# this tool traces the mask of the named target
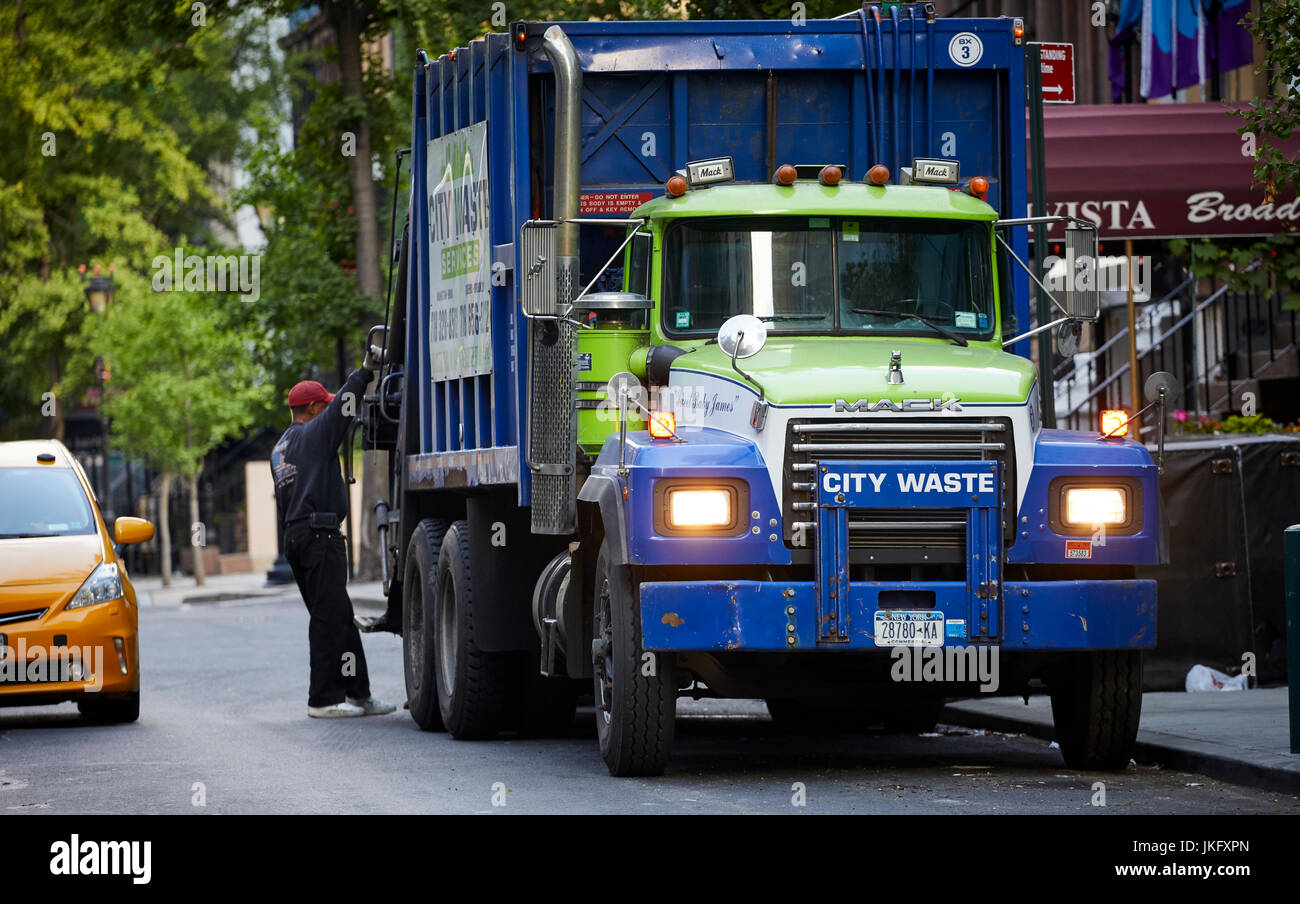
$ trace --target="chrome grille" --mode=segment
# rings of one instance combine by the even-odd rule
[[[19,622],[38,619],[44,615],[48,608],[37,609],[27,610],[4,614],[0,614],[0,624],[11,624]]]
[[[1015,477],[1012,427],[1009,418],[941,419],[896,421],[796,420],[789,424],[783,471],[785,491],[783,501],[786,545],[795,550],[796,531],[807,540],[815,539],[815,467],[818,460],[996,460],[1002,463],[1003,499],[1014,498]],[[909,550],[927,549],[964,551],[966,514],[965,509],[854,509],[849,510],[850,549]],[[1004,529],[1008,537],[1014,536],[1014,506],[1004,506]]]

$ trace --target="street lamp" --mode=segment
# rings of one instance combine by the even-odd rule
[[[99,395],[96,408],[100,426],[102,462],[100,483],[101,489],[101,503],[111,510],[112,504],[109,481],[109,456],[108,423],[101,412],[108,375],[108,363],[98,356],[95,362],[96,379]],[[115,266],[110,263],[107,276],[101,275],[101,267],[96,263],[90,276],[87,280],[85,264],[77,268],[85,285],[83,290],[92,312],[97,315],[102,315],[113,300],[115,289],[113,274]]]

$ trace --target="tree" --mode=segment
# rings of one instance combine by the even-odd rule
[[[251,336],[229,329],[216,304],[240,304],[226,296],[206,296],[176,291],[152,292],[148,283],[131,274],[118,289],[117,300],[97,326],[91,344],[96,352],[112,359],[112,379],[103,408],[113,423],[113,445],[141,457],[160,473],[160,533],[164,584],[170,584],[170,528],[167,504],[172,479],[180,477],[187,485],[192,532],[199,526],[198,481],[205,454],[252,423],[256,412],[268,403],[272,389],[250,357]],[[201,549],[195,545],[195,577],[200,585],[204,579]]]
[[[6,344],[5,368],[0,369],[0,410],[9,415],[14,433],[62,436],[62,409],[77,401],[93,374],[76,345],[89,311],[75,270],[88,264],[144,273],[153,257],[170,244],[213,242],[213,224],[228,216],[210,169],[233,160],[239,140],[239,121],[254,114],[267,90],[261,82],[237,74],[257,71],[268,47],[255,17],[231,18],[221,3],[199,25],[188,4],[160,4],[146,0],[102,0],[93,4],[28,3],[0,4],[0,133],[7,139],[0,143],[0,324]]]
[[[1300,36],[1300,0],[1277,0],[1261,5],[1250,17],[1248,27],[1254,38],[1264,46],[1264,57],[1255,73],[1267,75],[1276,92],[1266,97],[1252,99],[1243,110],[1237,111],[1244,121],[1238,133],[1254,137],[1257,150],[1254,169],[1254,181],[1265,188],[1269,201],[1288,189],[1300,189],[1300,160],[1286,152],[1280,143],[1291,138],[1300,122]]]

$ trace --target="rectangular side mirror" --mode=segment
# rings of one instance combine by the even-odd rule
[[[1067,224],[1065,231],[1066,259],[1068,268],[1065,291],[1061,300],[1067,314],[1073,319],[1092,322],[1096,321],[1100,315],[1098,236],[1096,228],[1086,228],[1072,222]]]
[[[558,231],[556,222],[536,220],[525,222],[522,228],[520,270],[520,301],[526,317],[555,318],[558,314],[558,305],[556,275],[556,244]]]

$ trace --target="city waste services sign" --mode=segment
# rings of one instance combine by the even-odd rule
[[[443,380],[492,373],[491,306],[491,250],[489,226],[489,196],[486,123],[477,123],[428,142],[428,202],[430,282],[429,346],[431,380]]]

